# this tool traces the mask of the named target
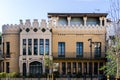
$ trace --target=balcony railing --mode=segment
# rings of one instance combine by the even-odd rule
[[[105,56],[105,52],[102,52],[98,55],[94,54],[94,53],[93,51],[92,56],[91,58],[90,52],[84,52],[84,53],[79,55],[75,52],[67,52],[63,55],[58,55],[57,51],[56,53],[53,53],[53,58],[56,59],[98,59],[96,60],[102,59],[106,59]],[[55,54],[55,55],[54,56],[54,54]],[[56,56],[56,54],[57,54],[57,55]]]

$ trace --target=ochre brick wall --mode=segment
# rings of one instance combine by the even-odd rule
[[[86,57],[90,57],[90,55],[91,54],[87,53],[86,52],[90,52],[90,48],[89,46],[90,44],[88,40],[90,38],[92,38],[92,41],[95,42],[101,42],[101,52],[105,52],[105,32],[102,33],[104,34],[75,34],[77,33],[81,33],[80,31],[72,33],[74,32],[72,31],[67,30],[69,31],[65,31],[67,32],[61,30],[61,31],[59,30],[58,34],[56,29],[55,31],[53,28],[53,33],[52,38],[53,42],[52,43],[52,48],[53,56],[56,57],[58,56],[57,51],[58,53],[58,42],[65,42],[65,53],[66,51],[65,56],[68,57],[75,57],[76,55],[75,51],[76,53],[76,42],[83,42],[83,53],[84,51],[85,53],[82,54]],[[93,52],[94,50],[94,43],[92,47],[92,52],[95,53]],[[104,53],[102,53],[102,56],[104,56]],[[93,55],[94,58],[94,54]]]
[[[9,62],[10,66],[9,65],[10,72],[19,72],[19,35],[17,34],[10,34],[6,35],[8,34],[3,34],[4,48],[4,55],[5,53],[4,57],[6,54],[6,42],[10,42],[10,58],[5,58],[4,61],[4,71],[6,71],[6,62]]]

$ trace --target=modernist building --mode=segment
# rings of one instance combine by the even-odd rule
[[[3,72],[17,72],[24,76],[29,75],[39,75],[48,71],[44,64],[44,55],[54,56],[53,57],[53,62],[59,64],[58,71],[61,75],[65,75],[70,74],[72,75],[80,73],[81,75],[85,74],[90,75],[88,74],[96,75],[103,74],[103,71],[99,71],[99,68],[104,65],[106,61],[105,59],[105,55],[106,35],[106,18],[107,14],[105,13],[48,13],[49,22],[47,27],[47,24],[45,20],[42,20],[40,24],[36,18],[31,24],[30,20],[26,20],[24,24],[21,19],[19,25],[3,25],[2,30],[3,45],[3,49],[4,61],[2,61],[2,68]]]
[[[25,24],[24,24],[21,19],[19,25],[4,25],[3,28],[3,47],[4,61],[2,62],[3,66],[3,71],[8,72],[17,72],[24,76],[28,75],[32,75],[33,76],[38,74],[39,75],[45,72],[44,59],[44,55],[51,55],[51,29],[47,27],[46,21],[44,20],[41,21],[41,23],[37,22],[39,21],[35,19],[32,24],[30,21],[31,20],[26,20]]]
[[[99,71],[99,68],[104,65],[106,61],[105,58],[105,53],[106,35],[106,18],[107,14],[105,13],[48,13],[48,17],[50,21],[49,26],[52,27],[52,52],[54,63],[59,63],[59,70],[60,74],[64,75],[71,74],[71,75],[81,73],[79,74],[85,75],[83,74],[92,75],[98,75],[103,74],[103,71]]]

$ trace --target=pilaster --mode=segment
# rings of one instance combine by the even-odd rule
[[[104,16],[104,26],[106,26],[106,18]]]
[[[67,17],[68,22],[68,26],[70,26],[71,17],[69,17],[71,16]]]
[[[83,17],[84,22],[84,26],[86,26],[87,18],[88,17]]]
[[[102,22],[103,18],[101,17],[99,18],[100,22],[100,26],[102,26]]]
[[[26,63],[27,69],[27,75],[29,75],[29,61],[28,59]]]

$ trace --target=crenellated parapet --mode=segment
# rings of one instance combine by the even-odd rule
[[[19,25],[15,24],[16,25],[10,24],[12,25],[6,24],[8,25],[3,25],[2,28],[2,32],[3,34],[12,33],[19,33],[20,28]]]
[[[39,24],[38,19],[34,19],[32,23],[30,20],[31,19],[27,19],[24,24],[22,20],[20,20],[20,27],[47,27],[46,19],[45,21],[43,18]]]
[[[21,19],[20,22],[20,24],[18,24],[12,25],[14,24],[8,25],[10,24],[4,25],[2,26],[2,30],[3,34],[8,33],[18,33],[18,34],[22,32],[27,32],[28,34],[29,31],[36,32],[40,31],[44,32],[48,30],[49,30],[50,32],[51,28],[47,26],[46,20],[42,19],[41,22],[40,21],[39,23],[37,19],[32,20],[34,21],[32,23],[28,18],[24,23]]]
[[[47,31],[47,33],[51,32],[51,28],[47,26],[47,24],[46,20],[42,19],[41,22],[37,22],[39,21],[36,19],[32,20],[34,21],[32,23],[28,18],[24,24],[22,20],[20,20],[20,33],[23,34],[32,33],[30,34],[37,33],[46,33]]]

